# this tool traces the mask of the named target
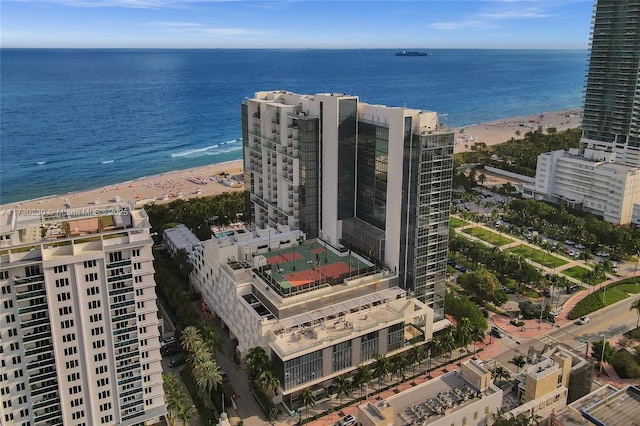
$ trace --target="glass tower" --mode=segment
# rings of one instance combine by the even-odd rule
[[[616,152],[616,162],[640,168],[640,0],[597,0],[593,24],[590,60],[585,93],[582,148],[602,149]]]

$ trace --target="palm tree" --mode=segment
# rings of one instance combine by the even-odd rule
[[[199,329],[194,326],[188,326],[182,331],[180,339],[182,347],[186,352],[190,353],[194,353],[196,348],[198,344],[202,342],[202,338]]]
[[[446,328],[441,336],[441,342],[444,352],[449,354],[449,358],[451,355],[451,353],[455,347],[455,341],[453,335],[453,328],[454,327],[450,326]]]
[[[245,358],[245,362],[255,377],[258,378],[265,370],[269,364],[269,359],[267,354],[262,347],[253,347],[249,349]]]
[[[525,357],[521,354],[518,354],[513,356],[512,360],[508,361],[511,363],[515,365],[519,369],[523,368],[526,364],[527,362]]]
[[[168,412],[167,419],[170,425],[173,426],[177,410],[179,413],[180,406],[186,404],[186,395],[181,388],[177,377],[172,374],[162,374],[166,399],[166,404]]]
[[[398,374],[398,381],[400,381],[400,378],[404,376],[404,372],[405,372],[408,365],[408,361],[406,357],[402,354],[396,354],[391,360],[391,369],[394,373]]]
[[[192,364],[195,369],[199,365],[203,364],[214,359],[213,355],[201,340],[196,346],[191,354],[188,359]]]
[[[194,404],[189,405],[185,403],[179,406],[177,410],[177,418],[181,420],[185,426],[189,425],[188,424],[189,420],[193,418],[196,412],[196,408]]]
[[[468,317],[463,317],[458,323],[455,332],[455,336],[456,344],[462,347],[465,347],[472,342],[471,335],[472,329],[471,322]]]
[[[492,373],[494,380],[498,381],[504,379],[508,379],[512,376],[511,375],[508,369],[507,369],[502,366],[497,366],[496,368],[492,370]]]
[[[472,341],[474,350],[474,360],[476,357],[476,342],[484,342],[485,335],[484,331],[477,327],[473,327],[471,330],[471,334],[470,337]]]
[[[363,392],[363,385],[368,385],[372,378],[371,369],[370,371],[369,367],[361,364],[357,368],[353,380],[354,384],[360,387],[360,393],[362,398]]]
[[[315,400],[311,388],[307,388],[302,392],[301,397],[301,403],[306,409],[307,414],[307,418],[309,417],[309,413],[308,412],[309,408],[311,408],[315,407]]]
[[[636,310],[637,314],[638,314],[636,328],[638,328],[640,324],[640,299],[636,299],[632,304],[630,308],[630,310]]]
[[[419,346],[413,345],[409,352],[409,361],[411,364],[412,372],[412,376],[415,376],[415,368],[416,364],[419,364],[424,358],[424,353],[422,349]]]
[[[337,395],[340,399],[340,405],[342,405],[342,396],[347,396],[352,388],[352,382],[345,376],[338,376],[333,379],[333,385],[336,390]]]
[[[280,381],[278,379],[274,374],[274,373],[269,370],[264,370],[259,378],[259,384],[261,391],[272,399],[275,395],[277,390],[280,385]]]
[[[382,378],[390,372],[391,366],[389,359],[384,356],[380,354],[376,354],[374,364],[374,370],[375,374],[378,378],[378,389],[381,389],[381,382]]]
[[[208,395],[209,402],[211,398],[210,392],[220,384],[222,383],[222,378],[215,360],[210,360],[202,364],[196,365],[193,370],[194,377],[199,388],[202,394]]]

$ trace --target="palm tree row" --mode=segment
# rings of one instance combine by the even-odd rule
[[[189,420],[192,418],[196,410],[195,405],[190,404],[186,394],[182,389],[178,380],[173,374],[163,374],[164,388],[167,408],[168,412],[167,416],[167,420],[170,426],[175,426],[175,419],[182,421],[183,425],[187,425]]]
[[[280,385],[280,381],[275,375],[271,367],[269,358],[265,350],[261,347],[251,347],[248,351],[245,357],[245,363],[249,369],[250,375],[259,391],[268,398],[268,402],[271,404]]]
[[[215,348],[216,344],[212,340],[203,338],[200,330],[193,326],[189,326],[184,329],[181,334],[181,344],[184,350],[189,354],[188,358],[192,367],[191,371],[202,395],[208,395],[207,401],[211,402],[210,394],[212,390],[217,388],[222,382],[222,378],[215,359]]]

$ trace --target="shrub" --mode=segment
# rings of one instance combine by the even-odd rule
[[[629,378],[640,378],[640,366],[634,356],[626,350],[622,349],[617,352],[613,358],[611,363],[614,369],[620,378],[626,379]]]
[[[575,307],[568,313],[568,318],[572,320],[588,314],[595,311],[599,310],[605,306],[603,302],[602,292],[599,290],[589,295],[577,303]]]

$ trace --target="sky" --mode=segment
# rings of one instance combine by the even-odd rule
[[[594,0],[486,0],[341,1],[275,0],[252,1],[182,0],[0,0],[0,47],[137,48],[384,48],[403,49],[456,48],[587,49]]]

